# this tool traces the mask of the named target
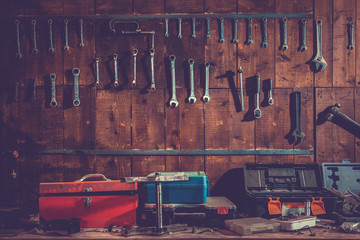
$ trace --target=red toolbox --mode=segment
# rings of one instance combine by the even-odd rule
[[[66,182],[40,183],[39,214],[42,221],[79,219],[81,228],[106,228],[111,225],[122,226],[131,226],[136,224],[136,211],[138,206],[137,183],[125,183],[118,180],[111,181],[101,174],[89,174],[74,182]],[[102,177],[101,181],[85,181],[95,177],[96,178]]]

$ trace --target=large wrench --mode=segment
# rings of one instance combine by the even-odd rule
[[[15,20],[16,30],[17,36],[16,34],[17,40],[17,51],[15,55],[15,57],[21,59],[19,58],[23,58],[22,57],[20,46],[20,22],[19,20]]]
[[[97,88],[100,84],[99,71],[99,58],[97,58],[95,59],[96,69],[96,82],[95,84]]]
[[[260,101],[259,97],[260,93],[260,75],[257,74],[255,75],[256,79],[256,107],[254,111],[254,116],[257,120],[258,119],[261,117],[261,111],[259,107],[259,103]]]
[[[56,75],[55,73],[51,73],[50,75],[51,85],[51,96],[50,107],[55,107],[57,106],[56,95]]]
[[[80,48],[84,47],[83,31],[83,19],[81,19],[79,20],[80,26],[80,40],[79,47],[82,47]]]
[[[245,43],[245,44],[249,45],[253,43],[252,36],[252,20],[253,19],[249,18],[247,20],[247,29],[246,27],[247,32],[246,30],[247,35],[247,39]]]
[[[150,51],[151,68],[151,90],[154,91],[156,90],[155,84],[155,80],[154,65],[154,59],[155,49],[153,48],[151,48]]]
[[[244,107],[243,94],[243,82],[242,75],[243,71],[241,67],[239,67],[238,71],[239,75],[240,89],[241,105],[241,111],[244,111]]]
[[[232,43],[238,43],[238,18],[234,18],[234,36],[232,40]]]
[[[354,37],[353,38],[354,28],[354,23],[352,22],[348,24],[348,30],[349,40],[349,44],[347,48],[351,50],[355,48],[354,45],[353,41]]]
[[[176,89],[175,72],[175,61],[176,57],[173,55],[169,56],[169,57],[171,64],[171,70],[172,88],[172,97],[170,101],[170,106],[173,107],[173,108],[178,106],[178,102],[176,98]]]
[[[210,38],[210,18],[208,18],[206,19],[207,23],[206,34],[206,38]]]
[[[300,125],[301,105],[301,92],[297,91],[293,94],[295,94],[295,128],[291,135],[294,137],[294,144],[296,145],[304,141],[306,137],[305,133],[302,130]]]
[[[220,37],[219,41],[220,43],[224,43],[224,18],[220,18]]]
[[[133,60],[133,77],[132,86],[133,88],[136,87],[136,59],[138,52],[138,51],[135,47],[132,52]]]
[[[64,50],[67,51],[69,50],[68,37],[68,21],[66,18],[64,21],[65,26],[64,24],[65,30],[65,43]]]
[[[263,18],[261,22],[262,24],[262,29],[261,27],[262,33],[262,40],[261,47],[265,47],[264,48],[268,47],[267,36],[267,18]]]
[[[301,34],[301,45],[299,49],[301,51],[305,51],[307,49],[306,42],[306,19],[303,19],[299,22],[302,24],[301,29],[302,29]]]
[[[72,73],[74,77],[74,97],[73,104],[74,106],[78,106],[80,105],[79,92],[79,81],[80,69],[78,68],[73,68],[72,71]]]
[[[317,72],[324,70],[326,68],[327,64],[322,54],[322,20],[318,19],[317,21],[316,19],[316,32],[317,36],[316,37],[316,41],[317,51],[315,56],[313,60],[311,61],[315,63],[315,68]]]
[[[48,19],[49,29],[49,46],[48,51],[49,53],[53,53],[54,52],[53,39],[52,23],[53,23],[52,19]]]
[[[182,18],[178,18],[178,37],[179,39],[183,37],[182,36],[181,31],[183,30],[181,30]]]
[[[206,102],[210,101],[209,90],[209,73],[210,63],[206,62],[205,65],[205,92],[203,97],[202,98],[204,102]]]
[[[281,21],[282,33],[282,41],[281,39],[282,45],[280,47],[281,51],[282,49],[283,51],[288,49],[287,40],[287,18],[285,17],[280,20]]]
[[[269,105],[273,105],[274,101],[272,97],[272,88],[273,90],[272,82],[272,78],[270,78],[269,81],[269,96],[268,103]]]
[[[38,53],[37,44],[36,29],[36,20],[32,20],[31,23],[32,23],[33,31],[33,45],[32,54],[36,55]]]
[[[165,37],[169,37],[168,30],[168,18],[165,18]]]
[[[118,75],[117,62],[118,56],[115,52],[115,54],[113,54],[114,68],[114,87],[118,87],[119,83],[118,85]]]
[[[194,61],[193,59],[189,59],[188,62],[190,70],[190,82],[191,92],[189,97],[188,100],[189,103],[194,103],[196,102],[196,98],[194,92],[194,75],[193,71],[194,67]]]
[[[194,18],[192,18],[192,38],[196,38],[196,27],[195,29],[196,23],[196,19]]]

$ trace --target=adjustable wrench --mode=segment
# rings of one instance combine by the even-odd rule
[[[196,23],[196,19],[194,18],[192,18],[192,38],[196,38],[196,31],[195,27]]]
[[[190,70],[190,82],[191,92],[189,97],[188,100],[189,103],[194,103],[196,102],[196,98],[194,92],[194,75],[193,71],[194,67],[194,61],[193,59],[189,59],[188,62]]]
[[[254,111],[254,116],[257,120],[258,119],[261,117],[261,111],[259,107],[259,103],[260,99],[259,101],[260,89],[260,75],[256,74],[255,73],[256,81],[256,107]]]
[[[73,104],[74,106],[78,106],[80,105],[79,92],[79,80],[78,80],[80,73],[80,69],[76,68],[73,68],[72,71],[72,73],[74,77],[74,97]]]
[[[64,50],[67,51],[69,50],[68,37],[68,20],[66,19],[64,20],[65,28],[65,43]]]
[[[253,43],[252,36],[252,20],[253,19],[249,18],[247,20],[247,39],[245,43],[245,44],[249,45]]]
[[[280,48],[282,51],[283,49],[283,51],[288,49],[287,40],[287,18],[285,17],[281,19],[282,35],[282,44]]]
[[[349,40],[349,44],[347,48],[351,50],[354,49],[353,39],[354,39],[353,35],[354,31],[354,23],[352,22],[348,24],[348,30]]]
[[[118,85],[118,77],[117,64],[117,60],[118,56],[115,52],[115,54],[113,54],[114,66],[114,87],[118,87],[119,83]]]
[[[293,94],[295,94],[295,128],[291,135],[294,137],[294,144],[296,145],[304,141],[306,137],[305,133],[302,130],[300,124],[301,106],[301,92],[297,91]]]
[[[220,18],[220,38],[219,42],[222,43],[224,43],[224,19],[222,18]]]
[[[150,51],[151,68],[151,90],[154,91],[156,90],[155,84],[155,80],[154,65],[154,57],[155,49],[153,48],[151,48]]]
[[[31,23],[32,23],[33,31],[33,45],[32,54],[36,55],[38,52],[37,45],[36,30],[36,20],[32,20]]]
[[[203,97],[202,98],[204,102],[206,102],[210,101],[209,90],[209,73],[210,63],[206,62],[205,65],[205,93]]]
[[[96,69],[96,82],[95,86],[98,87],[100,85],[99,70],[99,58],[97,58],[95,59]]]
[[[51,85],[51,96],[50,107],[55,107],[57,106],[56,95],[56,75],[55,73],[51,73],[50,75]]]
[[[178,38],[181,39],[182,37],[181,33],[181,29],[182,19],[180,18],[178,18]]]
[[[239,67],[238,71],[239,75],[240,89],[241,105],[241,111],[244,111],[244,107],[243,94],[243,90],[242,75],[243,71],[241,67]]]
[[[234,18],[234,36],[232,40],[232,43],[238,43],[238,19],[236,18]]]
[[[269,96],[268,103],[269,105],[273,105],[274,102],[272,96],[272,80],[270,77],[269,82]]]
[[[132,52],[133,60],[133,77],[132,86],[133,88],[136,87],[136,57],[138,53],[138,51],[135,47]]]
[[[301,51],[305,51],[307,49],[306,42],[306,19],[302,19],[301,22],[302,26],[301,39],[302,39],[300,48],[298,49]]]
[[[264,48],[268,47],[267,38],[267,19],[265,18],[263,18],[261,22],[262,24],[262,29],[261,27],[262,33],[262,40],[261,47],[265,47]]]
[[[15,20],[16,30],[17,36],[16,34],[17,42],[17,51],[15,55],[15,57],[21,59],[19,58],[23,58],[22,57],[20,46],[20,22],[19,20]]]
[[[83,19],[81,19],[79,20],[80,26],[80,40],[79,47],[82,47],[80,48],[84,47],[83,31]]]
[[[324,70],[326,68],[327,64],[322,54],[322,20],[318,19],[317,21],[316,19],[316,35],[317,33],[316,39],[316,43],[317,49],[316,54],[313,60],[311,61],[315,63],[315,68],[317,72]]]
[[[52,25],[53,22],[52,19],[48,19],[49,29],[49,46],[48,51],[49,53],[53,53],[54,51],[53,40]]]
[[[171,70],[172,88],[172,97],[170,101],[170,106],[174,108],[178,106],[178,102],[176,98],[176,89],[175,72],[175,61],[176,57],[173,55],[169,56],[169,57],[171,64]]]
[[[33,92],[32,96],[32,100],[35,101],[37,100],[36,93],[36,88],[37,80],[36,76],[33,80],[33,89],[32,87]]]

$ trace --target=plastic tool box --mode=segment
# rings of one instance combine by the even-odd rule
[[[264,164],[248,163],[244,165],[244,180],[245,190],[244,203],[247,207],[246,208],[249,215],[255,217],[264,217],[268,218],[271,216],[282,215],[282,205],[288,203],[294,203],[305,204],[306,201],[310,201],[312,215],[321,215],[330,217],[335,207],[337,197],[323,188],[322,179],[319,166],[316,164],[296,164],[288,163],[282,164],[274,163]]]
[[[203,226],[221,226],[226,219],[233,219],[236,209],[236,205],[229,200],[225,197],[220,197],[208,197],[206,203],[198,204],[163,204],[163,220],[164,224],[182,223],[186,223],[190,225]],[[143,214],[144,225],[151,225],[155,220],[155,204],[151,203],[145,203],[144,208]]]
[[[253,217],[255,218],[246,218],[240,219],[226,220],[225,223],[226,228],[238,234],[248,236],[246,235],[251,235],[256,233],[273,232],[279,232],[280,230],[280,223],[270,220],[258,217]]]
[[[105,228],[111,225],[124,226],[131,226],[136,224],[136,213],[138,205],[138,197],[136,193],[137,189],[137,183],[123,183],[118,180],[112,181],[106,179],[103,175],[90,174],[77,181],[73,182],[40,183],[39,214],[42,221],[80,219],[80,228]],[[95,177],[101,176],[101,181],[84,181],[86,180]]]
[[[166,204],[167,203],[205,203],[209,194],[208,179],[204,172],[183,172],[190,177],[188,181],[166,182],[162,183],[162,202]],[[155,183],[147,183],[147,203],[155,203],[156,190]],[[161,176],[172,175],[177,172],[161,172]],[[154,176],[156,173],[152,173],[147,176]]]

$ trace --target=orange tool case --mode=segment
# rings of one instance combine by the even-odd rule
[[[74,182],[66,182],[40,183],[39,213],[41,221],[60,220],[80,219],[80,228],[106,228],[111,225],[122,226],[131,226],[136,224],[136,211],[138,206],[137,183],[125,183],[118,180],[111,181],[101,174],[89,174]],[[102,177],[101,181],[84,181],[94,178]]]

